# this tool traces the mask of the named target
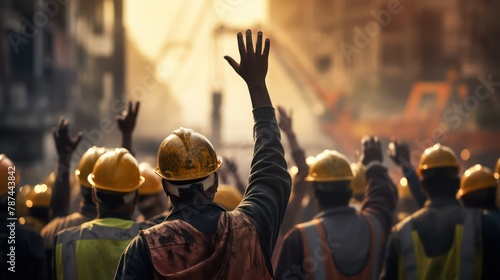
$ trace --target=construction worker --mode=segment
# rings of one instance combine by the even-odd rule
[[[144,182],[138,190],[139,194],[139,201],[138,205],[139,211],[143,214],[145,221],[153,217],[162,213],[166,208],[167,202],[163,201],[167,199],[164,193],[160,177],[155,174],[153,169],[148,162],[142,162],[139,166],[140,171],[141,175],[145,178]]]
[[[137,161],[126,149],[121,148],[105,153],[98,159],[93,168],[92,173],[88,176],[88,180],[92,186],[92,194],[97,206],[97,218],[76,227],[69,228],[59,232],[56,236],[55,259],[55,274],[57,279],[109,279],[113,277],[121,253],[132,239],[140,230],[139,226],[132,218],[138,199],[137,190],[144,181],[140,173]]]
[[[75,212],[62,216],[56,216],[42,229],[41,234],[44,239],[44,243],[46,250],[48,259],[52,259],[55,241],[55,237],[58,232],[64,229],[81,225],[81,224],[92,220],[97,217],[97,209],[92,197],[92,186],[88,180],[88,176],[92,171],[95,164],[101,155],[111,150],[101,147],[96,147],[94,146],[86,151],[82,156],[79,162],[78,168],[76,169],[75,174],[79,181],[81,198],[80,208]]]
[[[23,225],[34,230],[39,233],[48,222],[49,218],[49,211],[51,199],[51,195],[52,191],[46,184],[36,184],[26,195],[25,200],[25,204],[27,208],[28,212],[26,216],[19,218],[19,222]]]
[[[46,270],[47,264],[41,236],[36,231],[27,228],[17,222],[15,217],[16,199],[16,186],[19,181],[19,171],[8,157],[4,154],[0,154],[0,269],[2,279],[48,279]]]
[[[436,144],[425,150],[420,159],[418,172],[421,176],[421,185],[428,197],[424,207],[395,226],[389,238],[382,279],[482,279],[499,279],[493,264],[499,260],[498,234],[498,227],[492,219],[481,215],[481,211],[477,209],[467,209],[458,202],[455,197],[460,184],[459,173],[459,164],[454,152],[448,147],[440,144]]]
[[[497,190],[498,186],[492,170],[486,167],[477,164],[465,171],[461,179],[460,188],[457,195],[457,199],[461,199],[464,204],[467,207],[484,209],[489,215],[496,219],[500,227],[500,211],[497,206],[496,203]]]
[[[291,180],[287,168],[275,115],[265,81],[267,71],[270,42],[267,38],[263,49],[262,32],[258,33],[255,52],[253,47],[251,30],[246,31],[246,47],[241,32],[237,36],[241,60],[240,64],[230,57],[224,57],[247,84],[253,108],[255,143],[249,181],[243,200],[235,210],[229,212],[212,202],[218,186],[217,172],[223,161],[218,158],[210,142],[202,135],[192,130],[183,128],[176,130],[163,141],[158,151],[158,165],[155,171],[162,179],[165,192],[169,197],[174,208],[165,222],[142,232],[131,243],[123,253],[114,279],[170,279],[170,277],[181,279],[272,279],[271,257],[289,197]]]
[[[396,203],[395,187],[387,175],[387,170],[382,164],[383,157],[380,143],[376,137],[362,139],[363,150],[360,160],[366,167],[366,178],[368,182],[360,213],[348,205],[352,195],[351,181],[354,177],[348,159],[342,154],[336,151],[326,150],[316,156],[315,162],[310,165],[309,173],[306,179],[312,182],[316,204],[320,213],[308,222],[297,225],[286,234],[275,275],[277,279],[377,279],[384,251],[385,237],[391,226],[391,215]]]

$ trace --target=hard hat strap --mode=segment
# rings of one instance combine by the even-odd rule
[[[201,181],[194,183],[187,184],[183,185],[177,185],[173,184],[166,180],[165,179],[167,189],[169,193],[177,197],[181,197],[181,192],[186,192],[184,191],[179,192],[181,191],[179,190],[187,190],[193,187],[193,185],[200,186],[203,193],[205,191],[214,185],[215,181],[215,173],[208,176],[208,177]]]

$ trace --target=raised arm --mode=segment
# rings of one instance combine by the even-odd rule
[[[279,231],[291,190],[291,179],[287,169],[283,147],[281,143],[280,134],[275,115],[265,81],[268,68],[268,58],[270,47],[270,41],[266,38],[264,47],[262,50],[262,32],[258,33],[255,52],[253,48],[251,30],[246,31],[246,47],[241,32],[237,36],[241,60],[239,64],[231,57],[225,55],[225,58],[233,68],[247,83],[252,103],[254,119],[254,151],[249,180],[249,184],[244,195],[244,199],[236,211],[241,211],[252,219],[258,231],[263,250],[269,263]]]
[[[132,138],[133,132],[135,128],[137,118],[140,106],[140,102],[139,101],[134,104],[130,100],[128,103],[128,110],[122,112],[122,114],[116,117],[119,128],[122,134],[122,147],[128,150],[131,154],[135,156],[135,154],[132,148]]]
[[[57,167],[55,171],[55,181],[51,199],[50,214],[50,219],[60,216],[64,216],[68,214],[69,210],[70,186],[69,179],[70,164],[72,155],[79,143],[83,134],[80,130],[75,137],[70,138],[68,130],[69,126],[69,122],[65,118],[61,117],[56,128],[53,129],[53,135],[56,148],[58,155],[58,160]]]
[[[420,181],[410,161],[410,150],[408,144],[398,142],[396,139],[392,138],[388,148],[387,152],[389,156],[394,163],[402,168],[403,176],[407,179],[410,190],[419,208],[422,208],[427,198],[421,187]]]
[[[361,213],[375,217],[380,223],[385,233],[388,233],[392,224],[392,213],[396,207],[397,191],[395,186],[388,174],[387,168],[382,165],[383,159],[383,155],[381,145],[377,137],[366,137],[362,139],[362,153],[359,160],[366,166],[366,178],[367,186],[361,209]]]
[[[302,201],[307,190],[312,188],[310,182],[305,181],[309,170],[304,151],[300,146],[298,142],[295,134],[292,128],[292,113],[287,114],[284,108],[278,105],[279,119],[279,126],[281,130],[286,136],[290,145],[293,159],[298,170],[293,179],[292,194],[283,221],[281,228],[281,234],[283,235],[287,233],[296,223],[297,218],[302,210]]]

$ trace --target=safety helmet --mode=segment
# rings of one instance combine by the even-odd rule
[[[436,144],[431,147],[427,148],[421,156],[420,161],[418,168],[418,172],[422,177],[422,171],[435,168],[446,167],[456,167],[459,173],[460,167],[457,158],[453,150],[446,146],[440,144]]]
[[[461,181],[460,188],[457,194],[457,200],[468,194],[472,192],[497,186],[497,183],[493,174],[492,170],[486,167],[477,164],[465,171],[463,176],[461,177]]]
[[[402,177],[399,181],[398,188],[398,195],[400,199],[407,198],[411,198],[412,196],[408,185],[408,181],[406,177]]]
[[[163,192],[163,186],[162,188],[161,178],[157,175],[155,173],[153,169],[150,165],[150,164],[146,162],[142,162],[139,166],[139,168],[141,176],[143,176],[145,180],[143,184],[138,188],[139,195],[148,195],[155,194]]]
[[[233,210],[239,205],[243,198],[243,196],[240,192],[236,187],[229,185],[223,184],[219,184],[217,191],[215,195],[214,202],[218,203],[220,205],[227,210],[231,211]]]
[[[19,181],[19,177],[18,172],[15,168],[15,167],[12,161],[4,154],[0,154],[0,196],[4,195],[8,192],[9,188],[9,182],[14,182],[15,184],[14,185],[10,184],[11,186],[15,187]],[[10,188],[13,189],[15,188]]]
[[[495,168],[495,170],[494,175],[495,179],[500,180],[500,158],[499,158],[496,163]]]
[[[176,130],[166,138],[164,139],[159,148],[157,156],[157,166],[154,172],[167,181],[185,181],[203,178],[212,174],[218,170],[222,163],[222,158],[217,157],[216,153],[212,145],[206,137],[190,129],[182,128]]]
[[[305,180],[307,181],[318,182],[343,181],[350,181],[354,178],[353,173],[350,166],[349,160],[342,154],[334,150],[326,150],[316,156],[315,161],[311,164],[309,169],[309,173]]]
[[[25,186],[21,186],[16,194],[16,216],[19,217],[28,216],[29,214],[29,209],[26,204],[26,202],[28,198],[28,194],[32,191],[32,187],[29,185],[23,185]]]
[[[353,172],[354,177],[352,181],[351,186],[353,191],[353,195],[360,195],[365,193],[366,183],[366,167],[360,162],[356,162],[358,163],[351,163],[351,168]]]
[[[145,179],[140,174],[138,163],[136,159],[124,148],[118,148],[113,151],[106,152],[100,157],[95,164],[91,174],[88,175],[88,180],[91,184],[91,185],[97,189],[105,190],[113,192],[126,193],[131,192],[138,189]]]
[[[38,184],[31,188],[29,192],[28,194],[27,192],[25,204],[27,208],[37,207],[48,208],[50,207],[52,189],[50,188],[45,184]]]
[[[80,160],[79,165],[75,173],[80,183],[80,185],[89,188],[93,187],[88,180],[88,176],[92,171],[95,164],[99,158],[101,156],[105,153],[113,150],[108,148],[98,147],[94,146],[94,147],[88,149],[82,156]]]

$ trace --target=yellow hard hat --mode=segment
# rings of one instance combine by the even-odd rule
[[[427,148],[422,155],[420,159],[420,162],[418,167],[418,171],[419,175],[422,175],[422,171],[434,168],[447,167],[456,167],[459,173],[460,167],[457,158],[453,150],[446,146],[440,144],[436,144],[431,147]]]
[[[12,188],[10,189],[15,190],[15,186],[19,181],[18,171],[16,170],[14,165],[12,161],[4,154],[0,154],[0,196],[2,196],[6,194],[9,190],[9,182]],[[14,184],[11,183],[13,182]]]
[[[26,196],[26,199],[25,203],[27,208],[38,207],[48,208],[50,207],[51,197],[51,188],[50,188],[45,184],[37,184],[32,188]]]
[[[463,176],[461,177],[461,181],[460,188],[457,194],[457,200],[468,194],[472,192],[497,186],[497,183],[492,171],[492,170],[486,167],[477,164],[465,171]]]
[[[409,188],[407,179],[406,177],[402,177],[399,182],[398,187],[398,195],[400,199],[405,198],[411,198],[412,196],[412,195]]]
[[[95,164],[91,174],[89,174],[88,179],[92,186],[98,189],[122,193],[127,193],[138,189],[145,179],[140,174],[138,163],[136,159],[124,148],[118,148],[113,151],[107,152],[100,157]]]
[[[222,184],[219,184],[217,191],[215,195],[214,202],[218,203],[220,205],[227,210],[231,211],[233,210],[239,205],[243,198],[243,195],[234,186]]]
[[[336,151],[332,150],[326,150],[316,156],[315,161],[311,164],[309,169],[309,173],[305,180],[308,181],[319,182],[342,181],[349,181],[354,178],[353,173],[350,166],[349,160],[342,154]]]
[[[155,169],[155,173],[166,180],[175,181],[184,181],[198,179],[206,177],[212,174],[218,170],[222,163],[222,159],[217,157],[216,153],[212,145],[206,137],[190,129],[182,128],[176,130],[166,138],[164,139],[159,148],[157,156],[158,165]]]
[[[153,169],[148,162],[144,162],[139,165],[139,168],[141,176],[143,176],[145,180],[143,184],[139,187],[138,192],[139,190],[139,195],[148,195],[155,194],[163,192],[163,186],[162,188],[161,178],[157,175],[155,173]]]
[[[81,186],[88,187],[88,188],[92,187],[91,183],[88,181],[88,177],[90,173],[91,173],[93,169],[95,164],[99,158],[101,156],[105,153],[112,150],[107,148],[99,147],[94,146],[86,151],[82,156],[80,160],[79,165],[75,173],[79,181]]]
[[[353,191],[353,195],[358,195],[363,194],[365,193],[366,183],[366,167],[360,162],[356,162],[358,163],[351,163],[351,168],[353,172],[354,176],[351,186]]]
[[[495,179],[500,180],[500,157],[497,161],[496,165],[495,166],[495,170],[494,175]]]
[[[20,186],[19,190],[16,195],[16,216],[19,217],[28,216],[29,214],[29,208],[27,207],[26,202],[28,198],[28,194],[32,191],[32,187],[29,185],[25,185],[21,187]]]

